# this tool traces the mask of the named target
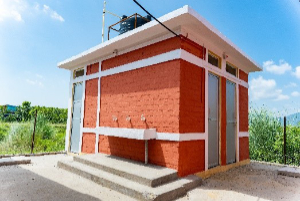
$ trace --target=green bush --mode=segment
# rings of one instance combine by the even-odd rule
[[[278,114],[273,113],[268,110],[264,108],[257,109],[251,108],[249,114],[249,146],[250,158],[254,160],[264,161],[271,162],[280,163],[284,163],[283,148],[283,129],[284,129]],[[286,150],[287,162],[288,164],[299,165],[300,159],[300,127],[288,125],[286,131],[287,135],[286,144]]]
[[[42,114],[37,116],[36,128],[35,132],[34,153],[45,152],[53,152],[60,151],[64,150],[64,139],[66,126],[62,124],[54,125],[56,124],[50,124]],[[0,155],[7,154],[17,154],[30,153],[31,149],[31,145],[33,130],[34,121],[33,118],[30,122],[20,123],[14,122],[16,123],[6,124],[5,128],[9,128],[4,132],[8,132],[6,133],[4,139],[0,143]]]
[[[10,128],[10,125],[7,123],[0,122],[0,142],[4,140],[4,139],[8,133]]]

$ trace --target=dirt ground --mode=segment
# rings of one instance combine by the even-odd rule
[[[33,164],[14,166],[0,167],[0,201],[27,201],[32,200],[75,201],[79,200],[90,201],[109,200],[107,201],[122,200],[129,201],[133,199],[119,193],[100,186],[86,179],[60,169],[56,167],[57,161],[63,159],[70,158],[70,156],[62,155],[31,157]],[[188,195],[177,200],[179,201],[196,200],[241,200],[245,201],[250,200],[260,201],[265,200],[300,200],[300,179],[281,176],[277,176],[276,172],[280,167],[263,164],[253,163],[243,167],[233,169],[227,172],[215,175],[208,179],[204,180],[203,185],[189,192]]]
[[[252,162],[250,164],[242,167],[232,169],[224,173],[217,174],[203,181],[203,185],[189,192],[187,196],[178,200],[178,201],[197,200],[231,200],[254,201],[273,200],[300,201],[300,178],[294,178],[277,175],[277,170],[283,167]]]

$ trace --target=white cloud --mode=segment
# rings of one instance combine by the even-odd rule
[[[25,80],[28,84],[38,86],[42,88],[43,86],[44,88],[44,84],[41,82],[37,80],[33,80],[27,79]]]
[[[45,5],[43,5],[43,12],[48,15],[53,19],[63,22],[65,21],[64,18],[55,11],[50,8],[49,6]]]
[[[40,5],[36,2],[35,5],[28,5],[30,1],[24,0],[0,0],[0,22],[5,20],[12,19],[16,21],[25,21],[23,20],[23,16],[27,13],[34,13],[32,12],[33,10],[36,14],[37,13],[41,12],[49,16],[53,19],[58,21],[63,22],[65,21],[63,17],[56,12],[56,11],[52,9],[47,5],[43,5],[41,9]]]
[[[300,93],[297,91],[295,91],[290,94],[294,97],[299,97],[300,95]]]
[[[299,66],[295,68],[295,72],[293,72],[293,76],[294,74],[299,80],[300,78],[300,66]]]
[[[269,60],[264,62],[263,63],[263,68],[272,73],[281,75],[282,74],[283,74],[288,71],[292,70],[292,69],[291,65],[286,62],[283,60],[279,60],[279,64],[278,65],[273,62],[275,61]]]
[[[40,79],[41,79],[45,78],[43,76],[39,74],[35,74],[36,77]]]
[[[27,8],[27,4],[25,0],[0,0],[0,22],[8,19],[12,19],[19,22],[23,21],[22,14],[22,12],[26,10]]]
[[[282,94],[282,90],[276,88],[276,81],[272,79],[265,79],[261,76],[257,77],[259,78],[254,78],[249,82],[251,95],[253,95],[250,97],[254,100],[269,99],[276,101],[286,100],[290,98],[288,97],[290,96]]]
[[[285,85],[286,88],[291,88],[299,86],[295,83],[293,82],[292,82],[288,83],[290,84]]]

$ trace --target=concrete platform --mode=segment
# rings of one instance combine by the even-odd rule
[[[139,200],[165,200],[163,201],[172,200],[184,196],[188,191],[202,184],[202,180],[198,177],[193,175],[183,178],[178,178],[175,170],[152,165],[147,165],[115,157],[102,154],[97,154],[93,155],[74,156],[73,160],[58,161],[58,167],[79,175],[83,177],[91,180],[98,184]]]
[[[31,163],[31,159],[27,159],[24,157],[13,157],[9,158],[1,158],[0,161],[0,167],[3,166],[19,165],[22,164],[29,164]]]
[[[300,168],[286,167],[282,168],[278,170],[278,175],[281,175],[291,177],[300,178]]]

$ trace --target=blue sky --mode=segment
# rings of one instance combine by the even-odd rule
[[[103,0],[87,0],[83,1],[65,0],[0,0],[0,104],[10,104],[19,105],[25,100],[31,101],[33,105],[41,105],[67,108],[68,95],[69,71],[57,69],[57,63],[63,60],[101,43],[102,16]],[[205,18],[247,54],[264,68],[264,72],[250,74],[249,80],[250,86],[249,91],[251,105],[259,107],[263,105],[271,110],[283,113],[293,113],[300,110],[300,4],[298,0],[242,0],[166,0],[162,1],[154,0],[150,1],[140,0],[139,2],[155,16],[159,17],[184,5],[189,5]],[[107,9],[119,15],[125,14],[130,15],[136,12],[144,15],[143,11],[130,0],[107,0]],[[119,20],[112,16],[107,16],[106,27]]]

